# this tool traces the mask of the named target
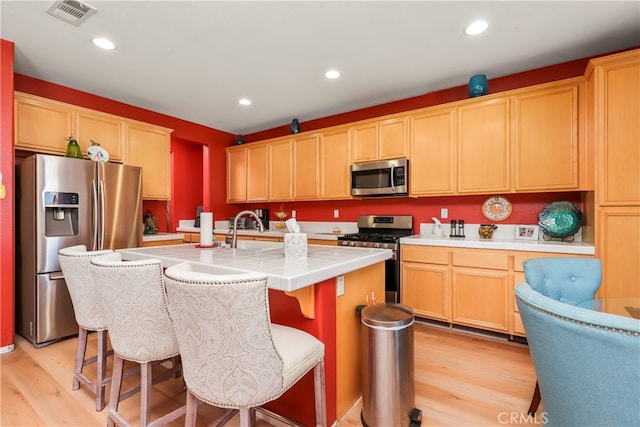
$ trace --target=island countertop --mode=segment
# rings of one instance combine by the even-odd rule
[[[163,246],[125,249],[118,250],[126,261],[150,258],[160,259],[166,268],[183,262],[192,262],[218,267],[221,272],[236,273],[257,272],[266,274],[268,287],[272,289],[290,292],[384,261],[392,257],[392,250],[316,245],[308,245],[308,255],[306,259],[286,259],[282,249],[276,249],[259,251],[224,248],[197,248],[195,243]]]

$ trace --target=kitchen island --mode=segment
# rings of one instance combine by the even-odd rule
[[[285,258],[283,249],[278,247],[245,249],[215,248],[197,248],[195,244],[176,245],[126,249],[119,250],[125,260],[132,260],[152,258],[160,259],[166,268],[185,261],[217,267],[218,271],[232,273],[256,272],[266,274],[272,322],[298,328],[314,335],[325,344],[326,393],[327,397],[327,419],[330,425],[344,415],[361,394],[361,369],[360,322],[354,307],[366,303],[366,296],[372,293],[384,300],[385,261],[392,256],[391,250],[315,245],[308,245],[308,258],[297,260]],[[314,425],[313,374],[308,374],[277,400],[264,406],[269,410],[292,419],[304,425]]]

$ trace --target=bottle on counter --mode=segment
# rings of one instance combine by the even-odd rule
[[[450,237],[457,237],[457,222],[454,218],[452,221],[451,219],[450,233]]]
[[[464,220],[459,220],[458,223],[458,228],[457,237],[465,237],[464,228]]]

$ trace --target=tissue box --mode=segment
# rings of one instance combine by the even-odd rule
[[[284,235],[284,248],[285,258],[290,259],[303,259],[307,258],[307,233],[288,233]]]

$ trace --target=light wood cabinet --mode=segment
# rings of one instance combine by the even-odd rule
[[[436,108],[411,116],[410,123],[409,174],[410,196],[439,195],[449,195],[454,193],[455,189],[454,179],[455,169],[455,154],[456,110],[451,108]]]
[[[124,135],[123,122],[120,118],[111,115],[94,112],[80,111],[75,111],[75,130],[74,134],[80,146],[82,153],[86,153],[88,147],[92,145],[92,140],[98,143],[108,152],[110,161],[121,162],[123,159],[123,147]]]
[[[412,308],[417,316],[457,325],[461,325],[513,335],[525,335],[514,296],[515,287],[524,281],[522,263],[525,259],[543,257],[592,257],[585,255],[578,255],[559,253],[457,248],[402,244],[401,249],[401,302]]]
[[[247,174],[246,149],[243,145],[242,147],[227,148],[227,202],[230,203],[247,201]]]
[[[247,167],[246,172],[246,187],[247,202],[269,201],[268,186],[268,146],[265,144],[248,144],[246,147],[246,163]]]
[[[351,153],[349,141],[349,129],[345,127],[321,133],[320,139],[319,153],[320,181],[320,198],[334,200],[351,198],[350,177]]]
[[[124,164],[142,167],[142,199],[161,200],[170,200],[171,193],[170,129],[147,125],[143,123],[133,122],[125,122],[125,149]]]
[[[293,142],[293,200],[317,200],[319,197],[319,136],[316,134],[303,137],[294,137]]]
[[[352,150],[354,163],[407,157],[408,150],[407,123],[407,117],[403,117],[389,118],[354,126],[352,129]]]
[[[290,137],[285,139],[273,141],[269,143],[269,195],[270,201],[287,201],[292,199],[293,186],[292,183],[293,176],[292,163],[292,141]]]
[[[458,108],[457,163],[457,192],[461,194],[475,194],[509,192],[511,187],[510,178],[510,98],[495,98],[487,101],[473,102]]]
[[[72,110],[65,104],[31,95],[15,92],[14,97],[14,148],[44,153],[55,154],[65,154],[68,142],[68,138],[74,134],[74,116]]]
[[[171,196],[170,129],[133,120],[23,93],[14,92],[15,148],[42,153],[64,155],[70,135],[78,141],[83,156],[93,140],[100,144],[109,154],[110,161],[121,162],[125,164],[142,167],[143,187],[143,199],[168,200]]]
[[[601,259],[603,266],[603,278],[601,294],[604,297],[617,297],[640,296],[640,206],[625,206],[623,207],[599,207],[597,216],[596,249],[596,256]]]
[[[578,176],[579,171],[578,158],[578,84],[567,84],[551,88],[538,89],[514,96],[514,183],[515,191],[537,191],[578,189],[579,185]]]
[[[640,296],[640,193],[640,106],[640,49],[591,60],[586,70],[589,106],[588,115],[593,118],[589,127],[589,144],[593,146],[595,154],[595,188],[592,208],[595,214],[594,235],[596,247],[596,256],[603,261],[603,282],[600,293],[604,297],[629,296]]]
[[[452,279],[453,319],[454,323],[507,333],[510,332],[510,292],[509,254],[505,251],[457,249],[452,250]]]

